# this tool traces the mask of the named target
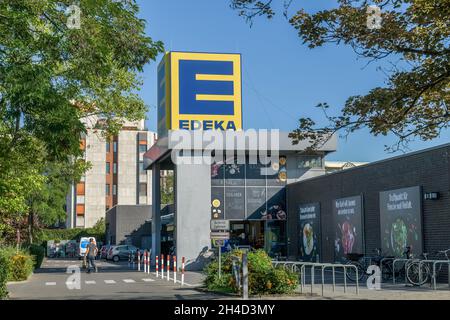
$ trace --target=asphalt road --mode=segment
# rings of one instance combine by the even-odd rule
[[[81,267],[81,261],[72,259],[46,259],[40,269],[36,271],[27,281],[8,284],[9,295],[11,300],[22,299],[140,299],[174,299],[178,300],[191,299],[215,299],[224,298],[219,295],[211,294],[195,289],[201,285],[201,277],[199,273],[190,272],[185,275],[185,285],[181,286],[179,274],[177,277],[178,282],[174,284],[172,272],[169,281],[155,276],[154,269],[150,275],[141,271],[133,270],[128,267],[128,263],[115,263],[102,260],[97,262],[99,272],[87,274],[84,269],[78,274],[67,273],[68,267]],[[79,288],[75,287],[79,284]]]

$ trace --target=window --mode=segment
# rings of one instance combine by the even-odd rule
[[[117,195],[117,185],[114,184],[113,187],[113,194],[114,196]]]
[[[110,184],[106,184],[106,187],[105,192],[108,197],[110,194]]]
[[[113,152],[116,153],[117,153],[117,141],[114,141],[113,144]]]
[[[140,183],[139,186],[139,196],[147,196],[147,184],[145,183]]]
[[[109,174],[110,172],[110,162],[106,162],[106,174]]]
[[[139,147],[139,152],[146,152],[147,150],[147,145],[145,144],[140,144]]]
[[[139,172],[141,173],[145,173],[144,166],[144,165],[143,161],[139,161]]]
[[[117,174],[117,163],[113,163],[113,173],[116,174]]]
[[[318,168],[322,168],[322,157],[318,155],[312,155],[310,156],[300,156],[298,160],[298,168],[301,169]]]
[[[110,142],[108,142],[110,141],[106,142],[106,152],[109,153],[110,151]]]
[[[85,196],[83,195],[78,195],[77,194],[76,199],[77,204],[84,204],[85,202]]]

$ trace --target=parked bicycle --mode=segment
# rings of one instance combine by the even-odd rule
[[[422,253],[423,259],[417,259],[409,263],[406,269],[406,276],[408,281],[412,284],[416,286],[420,286],[426,283],[439,273],[442,269],[442,265],[441,263],[436,271],[436,275],[434,275],[429,263],[422,261],[429,261],[429,253]],[[450,262],[450,249],[446,249],[448,250],[436,251],[430,254],[436,259],[431,260],[446,260]]]
[[[404,277],[406,270],[404,265],[398,269],[394,270],[393,261],[395,257],[393,256],[384,256],[380,248],[375,248],[376,255],[372,256],[366,256],[362,254],[347,254],[346,259],[347,259],[346,264],[356,265],[358,272],[358,280],[361,281],[366,275],[367,268],[371,265],[376,265],[380,268],[382,275],[382,279],[386,281],[393,278],[394,272],[396,277]],[[350,268],[346,274],[347,278],[351,281],[356,282],[356,272],[354,268]],[[411,247],[408,245],[403,253],[407,260],[412,258]],[[381,263],[383,264],[381,267]]]

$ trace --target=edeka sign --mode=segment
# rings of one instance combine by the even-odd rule
[[[238,130],[242,128],[241,67],[241,59],[239,54],[196,53],[186,52],[169,52],[165,56],[158,70],[158,130],[160,134],[164,131],[181,129],[194,130]]]

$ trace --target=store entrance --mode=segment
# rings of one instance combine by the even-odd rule
[[[253,220],[241,220],[239,221],[231,221],[230,224],[230,241],[229,241],[231,248],[245,248],[264,249],[272,258],[282,258],[286,256],[286,221],[274,220],[275,221]]]

